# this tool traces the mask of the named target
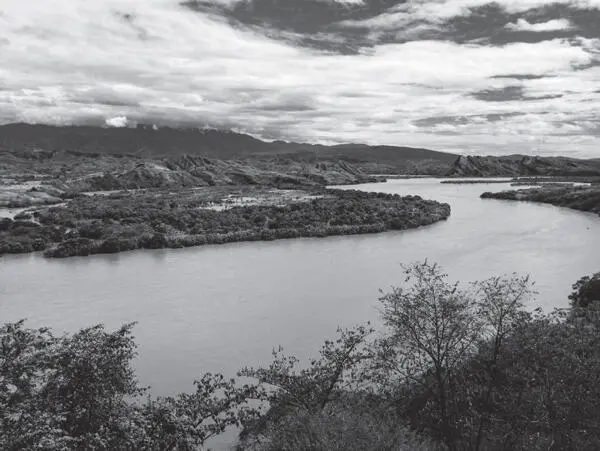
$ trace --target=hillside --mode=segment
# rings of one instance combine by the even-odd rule
[[[254,185],[283,188],[310,187],[371,182],[376,180],[350,164],[342,161],[309,163],[283,159],[257,165],[250,161],[236,160],[226,160],[186,155],[163,158],[144,158],[128,155],[90,154],[68,151],[24,150],[10,151],[0,151],[0,207],[22,207],[61,202],[61,197],[69,193],[131,189],[161,188],[175,189],[217,186],[231,186]]]
[[[135,128],[107,128],[87,126],[64,126],[34,125],[21,123],[0,126],[0,149],[15,151],[38,149],[46,151],[65,151],[94,154],[135,155],[141,157],[174,157],[186,154],[226,160],[233,159],[248,159],[269,160],[276,156],[303,162],[332,161],[341,160],[358,164],[367,172],[397,173],[402,172],[443,174],[458,155],[417,148],[389,146],[372,146],[361,144],[345,144],[333,146],[318,145],[280,141],[266,142],[245,134],[219,130],[161,128],[155,129],[150,126],[140,125]]]
[[[549,157],[512,155],[504,157],[480,156],[461,156],[457,158],[446,175],[461,177],[488,177],[537,176],[595,176],[600,175],[600,160],[585,160],[563,157]]]

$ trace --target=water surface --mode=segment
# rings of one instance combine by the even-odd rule
[[[395,180],[382,184],[367,184],[348,188],[417,195],[450,203],[453,212],[449,219],[427,227],[408,231],[368,235],[240,243],[173,250],[143,251],[58,260],[45,259],[38,255],[8,256],[0,258],[0,322],[28,318],[30,326],[48,325],[64,332],[101,322],[114,329],[125,322],[138,321],[135,331],[140,354],[136,364],[142,384],[150,384],[157,395],[191,390],[193,379],[207,371],[222,371],[232,376],[239,367],[269,362],[272,346],[281,345],[301,357],[313,355],[325,338],[334,335],[336,328],[370,320],[378,324],[377,291],[401,283],[400,264],[427,258],[443,265],[452,278],[468,281],[508,272],[530,273],[537,282],[539,294],[536,304],[548,309],[566,306],[571,284],[581,276],[600,270],[600,217],[593,215],[546,205],[478,198],[481,192],[509,189],[509,184],[469,185],[440,184],[436,179]]]

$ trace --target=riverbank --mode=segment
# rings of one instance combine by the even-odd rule
[[[600,177],[565,176],[545,176],[541,177],[521,177],[505,178],[483,177],[464,179],[458,179],[448,178],[440,181],[441,184],[500,184],[509,182],[513,186],[530,186],[534,185],[549,186],[575,186],[596,185],[600,185]]]
[[[448,218],[451,206],[418,197],[321,188],[309,190],[280,190],[246,186],[201,188],[182,190],[147,190],[125,191],[92,195],[79,195],[62,205],[24,211],[14,220],[7,218],[0,220],[0,253],[20,253],[43,251],[46,257],[65,257],[118,252],[140,249],[176,248],[244,241],[272,240],[286,238],[360,234],[415,228]]]
[[[478,179],[458,180],[448,179],[440,181],[441,184],[496,184],[507,183],[507,180],[499,180],[492,178],[482,178]]]
[[[573,209],[588,212],[592,212],[600,215],[600,187],[596,186],[585,187],[583,186],[544,186],[546,187],[514,190],[492,193],[487,191],[481,195],[481,198],[487,198],[509,200],[539,202]]]

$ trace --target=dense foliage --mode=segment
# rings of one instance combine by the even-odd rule
[[[58,244],[46,252],[46,256],[61,257],[99,253],[112,253],[142,248],[172,248],[240,241],[271,240],[282,238],[311,237],[379,232],[393,229],[400,230],[426,225],[447,217],[451,211],[449,206],[415,196],[401,197],[397,195],[355,191],[327,190],[311,200],[290,202],[285,205],[248,205],[218,210],[207,208],[207,202],[194,196],[183,196],[179,193],[123,193],[106,196],[80,196],[63,206],[58,206],[35,212],[33,220],[12,221],[8,219],[0,223],[0,253],[15,253],[46,249],[50,244]]]
[[[325,342],[318,357],[304,365],[278,348],[270,366],[242,369],[239,375],[253,379],[252,385],[241,386],[218,375],[206,374],[197,381],[195,393],[153,400],[137,382],[130,363],[136,352],[130,324],[109,334],[99,325],[71,335],[57,337],[46,329],[27,329],[22,322],[0,326],[0,450],[118,449],[181,450],[199,449],[207,439],[232,425],[243,425],[239,449],[256,450],[535,450],[600,450],[600,305],[594,302],[547,314],[524,308],[534,292],[529,278],[515,275],[487,279],[464,286],[451,282],[437,265],[424,262],[405,267],[405,283],[380,297],[384,328],[376,332],[368,325],[338,331],[337,338]],[[588,293],[583,287],[597,276],[576,282],[574,294]]]
[[[600,271],[591,276],[585,276],[579,279],[572,287],[573,290],[569,297],[572,307],[581,307],[586,308],[592,303],[596,303],[600,304]]]
[[[252,388],[236,386],[234,382],[219,375],[207,374],[197,381],[195,393],[144,401],[143,395],[147,391],[137,383],[131,364],[135,353],[135,344],[131,332],[132,324],[108,334],[101,326],[84,329],[71,336],[54,336],[49,329],[27,329],[22,322],[5,324],[0,329],[0,449],[5,450],[150,450],[195,450],[208,438],[223,431],[227,426],[238,424],[239,420],[248,410],[243,405],[247,397],[251,396]]]
[[[248,449],[426,449],[469,450],[590,450],[600,449],[600,420],[598,404],[600,397],[600,322],[594,309],[572,310],[567,314],[559,311],[548,314],[527,311],[524,304],[534,293],[529,279],[517,276],[497,277],[473,283],[466,289],[449,282],[438,266],[425,263],[407,267],[407,285],[382,295],[382,314],[387,327],[379,337],[371,338],[362,330],[341,333],[333,358],[313,361],[308,369],[295,370],[290,359],[278,354],[269,368],[242,372],[277,390],[267,396],[272,406],[269,414],[247,427],[243,443]],[[331,437],[349,437],[340,447]],[[377,425],[366,432],[356,424]],[[333,387],[333,391],[324,391],[322,386]]]
[[[567,186],[569,187],[554,186],[516,190],[505,191],[496,193],[486,192],[481,195],[482,198],[490,198],[510,200],[532,201],[554,205],[592,213],[600,214],[600,189],[596,185],[589,187]]]

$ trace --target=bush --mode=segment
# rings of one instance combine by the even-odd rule
[[[573,290],[569,297],[572,306],[577,308],[581,307],[586,308],[591,302],[600,302],[600,271],[592,276],[585,276],[579,279],[572,287]]]
[[[293,408],[284,413],[278,412],[270,417],[261,433],[255,436],[246,436],[238,449],[252,451],[336,451],[390,450],[401,451],[434,451],[443,448],[426,437],[420,436],[409,428],[394,411],[382,412],[380,406],[376,404],[372,409],[364,399],[350,395],[346,400],[328,405],[323,411],[313,414],[299,408]]]
[[[152,235],[142,235],[138,241],[138,245],[140,248],[151,249],[160,249],[164,248],[168,246],[168,242],[166,236],[160,233],[156,233]]]

